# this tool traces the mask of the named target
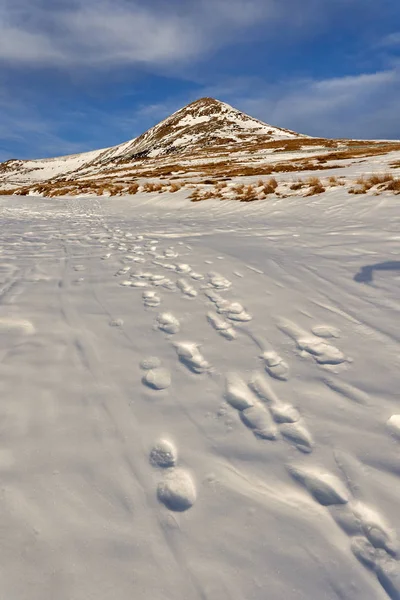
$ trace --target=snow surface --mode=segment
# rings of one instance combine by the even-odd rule
[[[1,496],[0,597],[21,600],[178,600],[338,600],[400,599],[399,543],[400,407],[399,403],[400,341],[400,238],[398,197],[350,196],[338,190],[312,198],[292,198],[248,204],[212,201],[189,204],[182,193],[103,199],[0,198]]]

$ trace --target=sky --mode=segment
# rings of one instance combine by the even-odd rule
[[[141,0],[0,0],[0,161],[16,158],[37,158],[76,153],[114,145],[135,137],[186,104],[203,96],[214,97],[272,125],[285,127],[314,136],[386,139],[400,139],[400,1],[394,0]]]

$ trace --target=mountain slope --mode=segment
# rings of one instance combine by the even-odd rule
[[[82,172],[89,173],[97,172],[107,164],[140,160],[146,158],[153,158],[165,156],[190,154],[193,159],[206,148],[210,148],[214,146],[227,148],[261,140],[268,141],[295,139],[305,137],[291,131],[270,126],[222,102],[209,98],[202,98],[181,109],[138,137],[116,146],[80,154],[40,160],[10,160],[0,165],[0,181],[1,185],[27,185],[45,181],[62,176],[80,176]]]

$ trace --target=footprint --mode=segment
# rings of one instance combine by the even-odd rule
[[[207,313],[207,319],[211,325],[217,332],[228,340],[232,340],[236,338],[236,333],[230,324],[216,314],[211,312]]]
[[[386,425],[389,431],[393,436],[399,440],[400,440],[400,416],[399,414],[395,414],[390,417],[387,422]]]
[[[143,378],[143,383],[149,387],[156,390],[163,390],[168,388],[171,384],[171,375],[168,369],[162,368],[161,367],[148,370],[147,371]]]
[[[317,336],[323,338],[338,338],[340,337],[340,333],[338,329],[334,327],[327,325],[321,325],[317,326],[312,327],[312,333]]]
[[[346,358],[342,352],[337,348],[320,340],[316,336],[297,339],[297,345],[299,349],[312,355],[315,360],[320,364],[326,364],[335,365],[340,364],[346,361]]]
[[[173,443],[165,439],[161,439],[154,445],[150,453],[150,462],[154,467],[169,468],[173,467],[176,465],[178,457],[177,449]]]
[[[393,600],[400,600],[400,566],[399,562],[391,560],[383,560],[377,567],[377,576],[380,583],[385,590],[389,597]]]
[[[229,373],[226,377],[225,397],[228,403],[234,408],[240,411],[253,407],[257,402],[257,400],[243,379],[235,373]]]
[[[225,290],[229,289],[232,285],[232,284],[229,280],[225,278],[220,274],[216,272],[209,272],[208,275],[209,284],[213,287],[217,289]]]
[[[157,324],[158,328],[166,333],[171,334],[177,334],[180,330],[180,324],[178,319],[170,313],[160,313],[157,318]]]
[[[144,291],[142,295],[145,307],[157,307],[159,306],[161,302],[161,298],[160,297],[156,292],[152,291]]]
[[[176,283],[176,285],[181,291],[185,296],[192,297],[196,297],[197,295],[197,291],[184,279],[178,279]]]
[[[174,265],[174,268],[177,273],[182,274],[188,274],[190,273],[192,269],[191,269],[190,265],[186,264],[177,264],[179,265]]]
[[[361,525],[363,533],[374,547],[383,549],[392,556],[396,556],[397,552],[396,545],[397,547],[396,541],[381,517],[375,510],[361,502],[358,502],[353,508],[354,513]]]
[[[300,413],[296,408],[289,404],[278,404],[270,406],[270,411],[273,418],[275,422],[279,424],[288,423],[296,423],[301,420]]]
[[[245,309],[240,303],[236,302],[231,303],[223,299],[220,301],[216,302],[218,312],[224,314],[231,320],[242,322],[247,322],[253,319],[252,317]]]
[[[360,536],[357,536],[351,539],[351,548],[352,552],[357,559],[368,568],[372,569],[376,569],[377,559],[379,554],[376,548],[364,537]]]
[[[179,360],[188,368],[192,371],[197,374],[202,374],[210,369],[210,365],[204,358],[200,352],[196,343],[188,342],[179,342],[174,344],[174,346],[178,355]]]
[[[196,487],[193,479],[189,472],[184,469],[178,468],[174,468],[169,472],[168,472],[163,481],[159,483],[157,491],[159,501],[163,503],[170,510],[178,512],[183,512],[192,507],[196,500],[197,496]]]
[[[317,469],[307,469],[289,466],[288,470],[292,477],[304,485],[317,502],[324,506],[329,506],[339,504],[346,504],[349,500],[349,495],[345,486],[339,478],[327,472],[322,472]]]
[[[278,327],[285,333],[295,341],[299,350],[312,356],[319,364],[326,365],[335,365],[343,363],[347,360],[343,353],[337,348],[326,342],[314,335],[310,335],[295,324],[285,319],[280,319],[278,322]]]
[[[157,357],[152,356],[144,358],[141,362],[140,367],[144,370],[146,370],[155,369],[161,366],[161,362],[159,358]]]
[[[295,423],[285,423],[281,425],[280,430],[282,434],[285,438],[291,442],[301,451],[305,453],[311,453],[313,449],[314,444],[311,435],[304,425],[299,422]]]
[[[279,380],[286,381],[289,376],[289,367],[287,363],[274,351],[266,351],[259,357],[264,361],[265,365],[265,369],[269,374],[271,376]]]
[[[165,277],[162,275],[155,274],[151,274],[149,277],[149,279],[152,283],[154,285],[160,285],[166,281],[167,281]]]
[[[213,290],[206,290],[204,293],[207,298],[212,302],[216,304],[218,303],[216,302],[222,302],[224,299],[218,293]]]
[[[269,413],[260,403],[256,403],[255,405],[240,411],[240,417],[242,421],[248,428],[252,429],[255,436],[263,439],[272,440],[276,440],[278,437],[278,430]]]
[[[204,277],[201,273],[193,272],[193,270],[190,274],[190,277],[195,280],[203,280],[204,278]]]

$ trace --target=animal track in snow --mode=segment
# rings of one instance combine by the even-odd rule
[[[339,504],[346,504],[349,500],[349,495],[345,486],[339,478],[329,473],[323,472],[316,469],[308,468],[304,468],[289,466],[288,470],[292,477],[301,483],[320,504],[324,506],[329,506]]]
[[[153,447],[150,453],[150,463],[154,466],[164,468],[168,468],[173,467],[176,465],[178,457],[177,449],[173,443],[168,440],[164,439],[160,439]]]
[[[228,340],[232,340],[236,338],[236,333],[232,326],[226,321],[213,312],[209,312],[207,315],[207,319],[211,325],[217,332]]]
[[[356,536],[351,539],[351,549],[355,557],[362,563],[367,567],[371,569],[375,569],[377,561],[379,554],[377,550],[365,537],[361,536]]]
[[[323,338],[338,338],[340,337],[340,333],[338,329],[334,327],[327,325],[317,325],[319,326],[314,326],[312,329],[312,333],[317,336]]]
[[[155,369],[161,366],[161,362],[159,358],[157,357],[152,356],[144,358],[141,362],[140,367],[144,370],[146,370]]]
[[[172,468],[166,475],[163,481],[159,483],[157,491],[159,500],[170,510],[178,512],[182,512],[187,510],[192,507],[196,500],[197,495],[195,483],[189,472],[181,468]]]
[[[280,319],[277,326],[285,333],[295,341],[299,350],[312,356],[319,364],[326,365],[335,365],[343,363],[347,360],[343,353],[337,348],[326,342],[314,335],[309,334],[293,323],[285,319]]]
[[[177,334],[180,330],[180,325],[179,321],[175,316],[170,313],[160,313],[157,318],[157,324],[158,328],[166,333],[171,334]]]
[[[191,269],[190,265],[181,263],[183,264],[174,265],[175,271],[180,274],[188,274],[190,273],[192,269]]]
[[[235,373],[230,373],[226,375],[225,396],[227,401],[231,406],[240,411],[253,407],[257,402],[257,400],[243,379]]]
[[[398,561],[388,560],[387,559],[382,561],[377,565],[377,569],[376,571],[378,579],[380,583],[387,593],[392,600],[400,600],[400,565]]]
[[[252,430],[255,436],[263,439],[272,440],[276,440],[279,434],[277,428],[268,411],[261,403],[257,402],[255,405],[241,411],[240,412],[240,418],[245,425]]]
[[[287,363],[274,351],[266,351],[259,357],[264,361],[265,365],[265,369],[269,374],[271,376],[277,379],[285,381],[289,378],[289,367]]]
[[[201,273],[195,272],[192,271],[189,275],[194,280],[203,280],[204,278],[204,277]]]
[[[209,272],[208,275],[209,284],[213,287],[217,289],[224,290],[226,290],[230,288],[232,284],[231,282],[220,274],[216,272]]]
[[[292,443],[301,451],[305,453],[311,453],[313,449],[314,443],[310,433],[304,425],[300,421],[295,423],[285,423],[281,425],[280,430],[282,434],[286,439]]]
[[[369,541],[374,547],[383,549],[392,556],[396,556],[397,552],[397,542],[386,524],[380,515],[372,508],[361,502],[357,502],[352,508],[355,516],[361,525],[363,533]]]
[[[247,322],[253,319],[252,317],[239,302],[230,302],[226,300],[222,299],[217,301],[216,300],[217,311],[221,314],[225,314],[227,318],[234,321],[243,322]]]
[[[178,355],[179,360],[188,368],[195,373],[198,374],[204,373],[210,369],[210,365],[204,358],[200,352],[197,344],[192,342],[177,342],[173,344]]]
[[[163,390],[168,388],[171,384],[171,375],[168,369],[159,367],[153,369],[147,370],[143,378],[143,383],[149,387],[156,390]]]
[[[268,381],[262,373],[254,372],[251,377],[249,384],[249,386],[260,399],[267,403],[272,416],[277,424],[288,423],[295,423],[299,421],[301,417],[297,409],[290,404],[281,401],[272,389]]]
[[[241,422],[253,432],[256,437],[269,440],[275,440],[279,437],[278,429],[272,418],[269,411],[255,396],[246,383],[240,376],[235,373],[231,373],[226,376],[225,398],[230,405],[239,411]]]
[[[144,291],[142,295],[145,307],[157,307],[159,306],[161,302],[161,298],[160,297],[156,292],[152,291]]]
[[[291,405],[282,403],[283,404],[274,405],[270,406],[270,411],[272,416],[276,423],[280,424],[287,423],[296,423],[300,421],[300,414],[298,410]]]
[[[197,296],[197,292],[194,288],[194,287],[189,284],[185,279],[178,279],[176,283],[176,285],[178,288],[184,295],[192,298]]]

